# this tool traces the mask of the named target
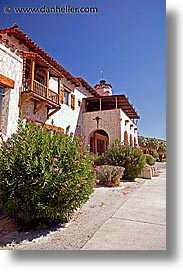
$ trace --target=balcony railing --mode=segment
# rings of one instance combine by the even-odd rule
[[[37,94],[46,98],[47,92],[47,87],[42,84],[39,82],[35,80],[33,80],[33,92],[35,92]]]
[[[59,102],[59,98],[57,93],[49,89],[48,92],[48,99],[52,101],[53,102],[58,104]]]
[[[54,103],[59,104],[59,95],[55,92],[47,88],[46,86],[35,80],[33,80],[33,87],[32,92],[36,93],[36,94],[49,100]],[[30,79],[28,79],[23,82],[23,92],[30,92]]]

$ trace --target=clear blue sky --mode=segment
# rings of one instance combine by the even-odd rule
[[[113,94],[120,94],[125,93],[138,112],[141,118],[138,123],[139,134],[150,137],[166,139],[166,25],[166,0],[87,0],[39,1],[1,0],[0,7],[0,28],[11,27],[14,23],[18,23],[20,29],[75,76],[83,76],[93,87],[101,78],[100,70],[104,69],[104,78],[113,85]],[[8,14],[3,11],[4,6],[19,7],[41,7],[44,6],[53,7],[56,5],[60,7],[67,5],[75,7],[98,7],[98,13],[82,14],[57,14],[53,13],[45,14],[18,14],[13,11]]]

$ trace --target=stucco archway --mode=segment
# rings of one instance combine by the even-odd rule
[[[107,148],[109,144],[109,137],[106,131],[105,131],[101,129],[100,130],[96,130],[91,133],[90,138],[90,151],[93,153],[100,155],[104,154],[107,150]]]

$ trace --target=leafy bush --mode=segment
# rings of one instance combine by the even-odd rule
[[[155,164],[155,160],[153,156],[148,154],[144,154],[144,157],[147,164],[152,166],[153,165]]]
[[[94,158],[94,164],[97,166],[106,164],[105,163],[105,155],[103,154],[101,155],[95,155]]]
[[[101,165],[103,166],[99,166],[98,172],[97,174],[97,178],[99,181],[98,183],[108,187],[119,186],[120,182],[120,180],[123,176],[124,172],[125,169],[123,167],[117,166]]]
[[[15,221],[24,226],[50,225],[61,222],[66,222],[74,211],[84,203],[89,197],[93,190],[94,184],[95,172],[92,166],[92,160],[83,137],[66,134],[51,129],[46,129],[38,126],[27,116],[26,121],[20,118],[18,124],[18,131],[14,134],[6,141],[2,140],[0,151],[0,200],[4,206],[7,212]]]
[[[115,140],[108,148],[106,155],[106,163],[110,165],[121,166],[125,168],[124,174],[124,178],[127,179],[133,180],[140,175],[143,170],[145,166],[145,162],[142,151],[139,148],[130,146],[131,145],[121,145],[121,144],[119,140]]]
[[[155,161],[159,159],[159,156],[157,152],[154,152],[153,157],[155,160]]]

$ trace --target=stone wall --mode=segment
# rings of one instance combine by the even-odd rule
[[[112,139],[116,139],[116,138],[121,140],[121,122],[120,109],[114,109],[112,110],[107,110],[91,112],[84,112],[83,115],[83,135],[87,136],[87,141],[89,144],[89,140],[91,133],[97,130],[97,122],[95,118],[97,117],[101,118],[99,120],[98,129],[104,130],[108,135],[109,137],[109,141],[110,143]]]
[[[21,106],[21,110],[23,110],[24,114],[30,116],[30,118],[34,119],[34,120],[39,122],[42,123],[46,123],[47,119],[47,107],[45,107],[41,109],[37,112],[34,115],[34,102],[30,100],[31,101],[28,101]]]
[[[87,136],[87,141],[89,144],[91,133],[97,130],[97,122],[95,118],[97,117],[101,118],[99,120],[98,129],[103,130],[108,134],[109,138],[109,143],[114,139],[118,139],[122,142],[124,142],[124,134],[125,130],[127,131],[128,135],[128,143],[130,143],[130,132],[134,141],[134,136],[135,136],[134,132],[134,128],[136,128],[136,125],[129,118],[121,109],[114,109],[112,110],[107,110],[91,112],[83,112],[83,134]],[[129,120],[129,121],[125,126],[125,120]],[[133,126],[130,130],[130,125],[134,125]]]

